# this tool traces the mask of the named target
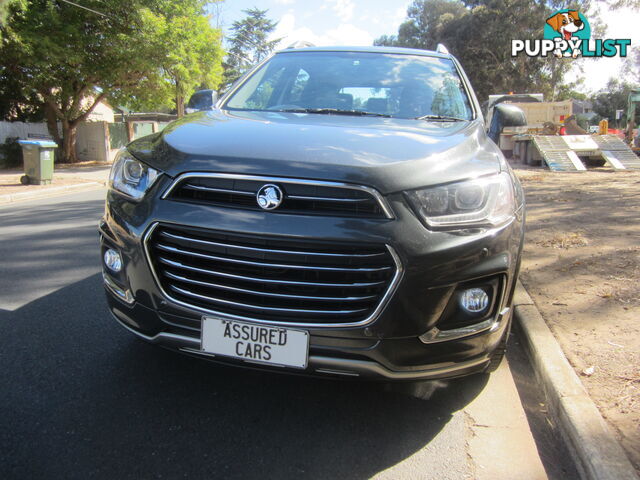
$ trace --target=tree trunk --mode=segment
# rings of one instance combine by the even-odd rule
[[[66,120],[62,121],[63,131],[62,162],[67,163],[76,163],[78,160],[76,153],[77,124],[76,122],[70,122]]]
[[[176,99],[177,113],[178,118],[180,118],[184,116],[185,115],[185,111],[184,98],[182,95],[177,95]]]
[[[77,127],[79,123],[85,121],[88,116],[93,112],[96,107],[106,96],[107,92],[103,91],[93,99],[91,106],[84,112],[80,111],[79,103],[88,87],[84,85],[75,93],[73,98],[68,99],[63,102],[64,108],[60,107],[52,96],[50,91],[45,90],[41,92],[45,99],[46,104],[45,111],[51,111],[62,123],[62,145],[60,159],[62,163],[74,163],[78,162],[76,151]],[[47,115],[48,128],[51,129],[49,122],[49,116]],[[77,115],[74,119],[72,115]],[[54,123],[56,119],[51,119]]]
[[[62,140],[59,133],[57,122],[58,119],[55,111],[51,107],[48,103],[44,103],[43,108],[45,117],[48,131],[49,135],[54,139],[58,146],[54,154],[54,161],[56,162],[60,161],[61,155]]]
[[[555,58],[551,58],[551,82],[552,92],[551,101],[554,102],[556,101],[558,84],[561,82],[563,76],[562,71],[562,60],[557,60],[559,59]]]
[[[49,134],[60,147],[61,145],[61,138],[58,129],[57,122],[58,118],[54,110],[50,106],[49,104],[45,103],[43,107]]]
[[[177,79],[176,82],[176,107],[178,119],[184,116],[185,114],[184,97],[180,92],[180,83]]]

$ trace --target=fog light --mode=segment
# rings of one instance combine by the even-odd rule
[[[120,272],[122,268],[122,260],[120,254],[116,250],[112,249],[107,249],[104,254],[104,262],[107,267],[112,271],[116,273]]]
[[[489,296],[482,288],[471,288],[470,289],[464,290],[460,298],[460,304],[465,310],[471,313],[479,313],[484,311],[489,306]]]

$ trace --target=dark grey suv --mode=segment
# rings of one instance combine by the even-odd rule
[[[494,369],[503,356],[511,319],[511,303],[522,250],[524,205],[521,188],[496,145],[487,138],[478,102],[460,65],[451,55],[408,48],[293,48],[273,55],[238,82],[211,110],[194,113],[169,125],[163,132],[133,141],[116,159],[111,174],[105,215],[100,226],[105,285],[111,313],[118,322],[144,340],[184,353],[221,362],[287,372],[396,380],[445,378]]]

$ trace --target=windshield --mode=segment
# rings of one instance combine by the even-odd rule
[[[300,52],[278,53],[258,70],[229,97],[223,108],[231,110],[286,111],[338,111],[358,113],[363,112],[401,118],[436,117],[447,117],[470,120],[473,115],[469,100],[455,66],[451,60],[436,57],[413,55],[358,52]]]

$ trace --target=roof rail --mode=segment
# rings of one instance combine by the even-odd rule
[[[302,40],[298,40],[287,47],[287,49],[293,49],[309,47],[314,47],[316,46],[312,43],[308,41]]]
[[[436,49],[437,53],[445,54],[449,54],[449,52],[447,48],[443,44],[439,43]]]

